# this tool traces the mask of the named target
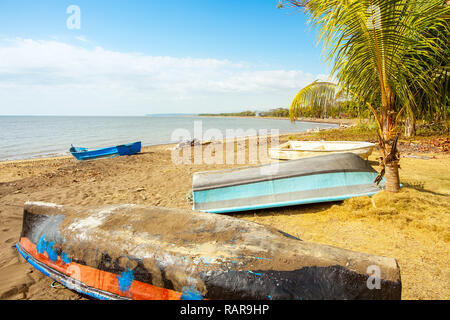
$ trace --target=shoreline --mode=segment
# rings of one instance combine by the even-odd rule
[[[49,161],[58,160],[73,159],[72,155],[68,154],[69,155],[51,156],[38,156],[29,158],[17,159],[12,159],[0,160],[0,164],[9,164],[31,162],[44,161],[48,160]],[[166,143],[162,144],[147,145],[143,146],[142,147],[141,153],[147,151],[145,150],[151,148],[164,147],[166,148],[175,146],[179,143]],[[283,133],[277,134],[280,138],[287,135],[300,135],[306,133],[312,133],[308,130]],[[253,136],[247,136],[243,137],[228,138],[230,139],[234,139],[238,141],[244,140]],[[340,123],[338,128],[320,128],[320,131],[342,128]],[[228,139],[224,138],[216,141],[224,142]],[[331,124],[339,124],[337,123],[328,123]],[[267,137],[271,137],[271,135],[267,135]],[[280,120],[287,120],[285,119],[277,119]],[[326,123],[324,122],[317,122],[320,123]],[[314,121],[308,121],[311,122],[316,122]]]

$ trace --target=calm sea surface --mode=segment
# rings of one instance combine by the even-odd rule
[[[328,124],[301,122],[291,123],[287,120],[215,117],[178,116],[152,117],[148,116],[134,117],[95,117],[43,116],[0,116],[0,160],[8,160],[63,155],[67,155],[71,144],[91,148],[105,147],[137,141],[142,141],[143,146],[178,142],[180,139],[172,139],[174,131],[178,129],[184,129],[189,131],[193,137],[195,123],[204,135],[210,128],[220,130],[225,138],[227,129],[241,129],[245,131],[252,129],[258,131],[262,129],[270,130],[278,129],[280,133],[298,132],[317,127],[324,128],[337,127],[333,124]]]

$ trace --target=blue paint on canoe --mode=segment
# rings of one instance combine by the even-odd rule
[[[71,263],[71,259],[69,258],[68,257],[67,253],[62,252],[61,255],[61,259],[63,263],[63,264],[67,264]]]
[[[324,188],[329,188],[338,187],[343,185],[350,186],[365,184],[372,184],[378,173],[358,172],[336,172],[317,175],[313,175],[280,179],[220,188],[198,191],[193,191],[194,203],[204,203],[227,200],[248,198],[250,194],[253,197],[270,195],[291,192],[311,190],[316,190]]]
[[[182,294],[180,300],[204,300],[204,299],[200,291],[199,291],[192,286],[186,287],[188,286],[184,286],[182,289]]]
[[[47,241],[45,239],[45,235],[46,234],[42,235],[38,243],[36,248],[38,253],[42,254],[46,251],[47,245]]]
[[[55,243],[52,241],[49,243],[48,244],[46,248],[46,251],[48,255],[50,261],[53,262],[57,262],[58,260],[58,255],[57,251],[54,247]]]
[[[92,150],[87,149],[89,148],[71,146],[70,150],[69,150],[72,155],[78,160],[90,160],[102,158],[106,157],[110,157],[126,155],[132,155],[137,153],[141,151],[141,142],[139,141],[137,142],[110,147]]]
[[[57,262],[58,260],[58,254],[56,249],[54,248],[55,244],[53,241],[49,243],[45,240],[45,235],[46,234],[42,235],[38,243],[36,248],[38,253],[42,254],[46,252],[51,262]]]
[[[249,270],[248,273],[258,276],[259,276],[263,275],[261,273],[257,273]]]
[[[119,282],[119,288],[122,292],[126,292],[129,291],[131,284],[134,279],[133,271],[131,269],[127,268],[127,271],[122,272],[121,274],[117,276],[117,278]]]
[[[45,235],[46,234],[42,235],[38,243],[36,248],[38,253],[42,254],[46,251],[48,256],[51,262],[57,262],[58,260],[58,254],[56,249],[54,248],[55,244],[53,241],[49,243],[45,240]],[[61,253],[61,259],[64,264],[70,263],[71,261],[68,257],[66,253]]]

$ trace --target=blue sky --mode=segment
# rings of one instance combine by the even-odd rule
[[[277,0],[221,1],[212,0],[132,1],[104,0],[78,1],[39,1],[1,0],[0,5],[0,100],[0,114],[87,114],[136,115],[150,113],[184,112],[229,112],[250,109],[264,110],[287,105],[300,88],[314,80],[328,76],[329,68],[323,59],[321,47],[316,45],[314,30],[310,30],[305,14],[276,8]],[[80,29],[67,29],[66,21],[72,15],[65,12],[71,4],[80,7]]]

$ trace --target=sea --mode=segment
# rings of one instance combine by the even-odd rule
[[[192,115],[171,115],[169,116],[0,116],[0,161],[69,155],[69,149],[71,145],[92,148],[100,148],[138,141],[141,141],[143,146],[166,144],[179,142],[191,138],[195,138],[200,140],[210,138],[218,139],[221,135],[225,138],[230,138],[234,136],[247,136],[257,134],[271,134],[271,130],[276,130],[280,133],[289,133],[305,131],[309,129],[320,128],[335,128],[336,124],[305,122],[298,122],[292,123],[288,120],[278,119],[245,118],[227,117],[203,117]]]

